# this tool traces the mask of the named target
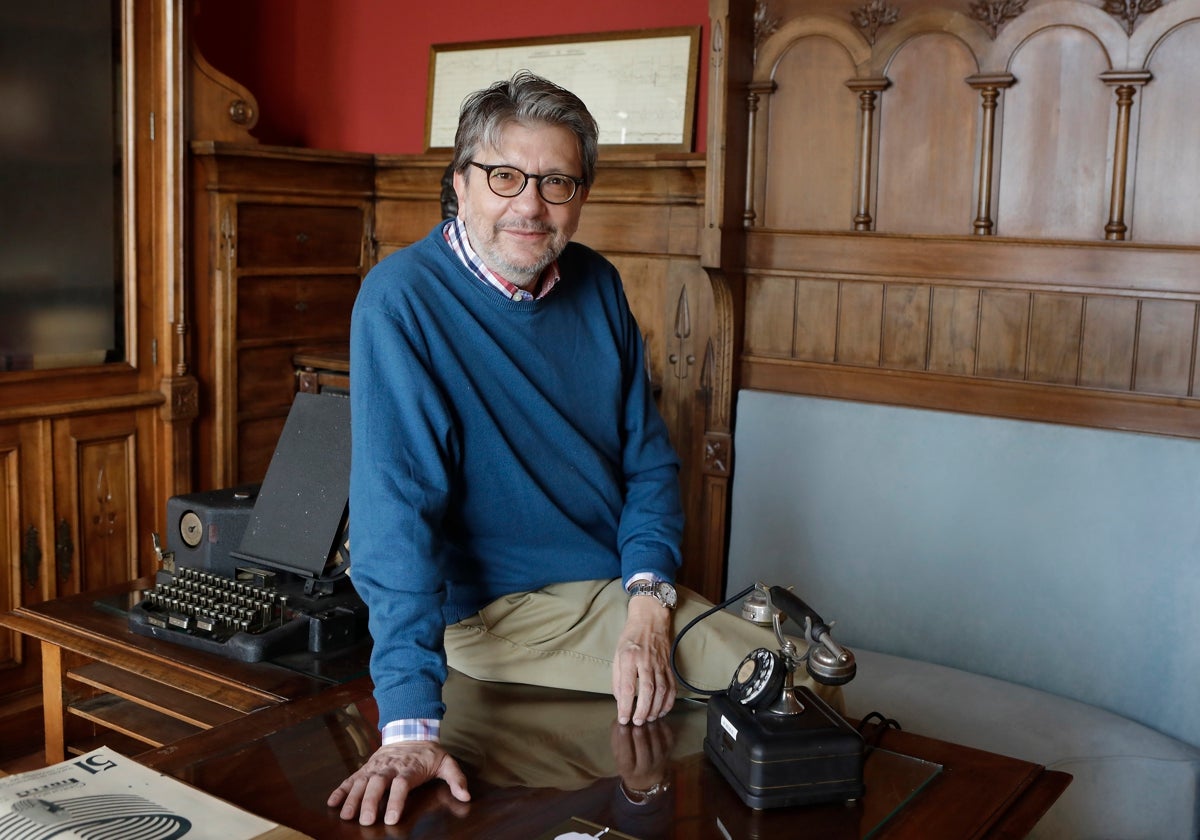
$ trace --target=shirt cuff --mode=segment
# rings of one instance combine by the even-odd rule
[[[639,572],[630,576],[624,583],[624,587],[627,592],[634,583],[641,581],[657,582],[662,579],[660,576],[651,572]]]
[[[441,720],[437,719],[403,719],[387,723],[382,729],[382,744],[386,745],[398,743],[418,741],[439,741]]]

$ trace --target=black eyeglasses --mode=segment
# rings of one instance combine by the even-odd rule
[[[557,205],[569,202],[584,183],[584,179],[557,173],[541,175],[526,173],[509,165],[489,165],[469,160],[470,164],[484,171],[487,175],[488,186],[493,193],[501,197],[512,198],[522,193],[530,179],[536,179],[538,194],[548,203]]]

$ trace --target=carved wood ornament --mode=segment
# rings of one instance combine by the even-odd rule
[[[880,29],[895,23],[899,17],[899,10],[889,5],[883,0],[871,0],[867,4],[851,12],[855,25],[862,30],[869,43],[874,45]]]
[[[1025,9],[1028,0],[979,0],[970,4],[970,11],[973,18],[981,24],[993,40],[1003,25],[1020,15]]]
[[[758,52],[763,42],[777,30],[780,22],[778,18],[771,15],[767,3],[762,0],[758,0],[755,5],[753,22],[754,58],[757,59]]]
[[[1106,12],[1115,17],[1123,23],[1127,34],[1131,35],[1137,24],[1137,20],[1141,15],[1151,13],[1162,7],[1162,0],[1105,0],[1104,8]]]

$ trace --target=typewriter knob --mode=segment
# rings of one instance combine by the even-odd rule
[[[199,516],[193,511],[186,511],[182,516],[179,525],[180,533],[183,543],[189,547],[194,548],[200,544],[203,534],[203,524]]]

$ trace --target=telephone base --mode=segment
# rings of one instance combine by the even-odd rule
[[[860,798],[864,792],[863,776],[864,744],[860,735],[837,713],[806,687],[802,686],[794,690],[805,711],[795,714],[778,714],[767,711],[754,712],[723,694],[712,697],[708,703],[707,729],[704,744],[705,753],[745,804],[756,809],[844,802]]]

